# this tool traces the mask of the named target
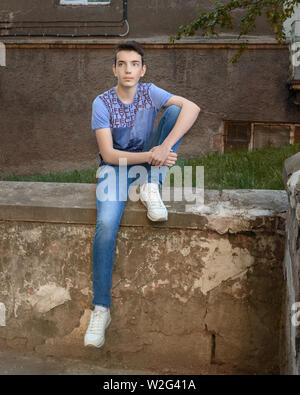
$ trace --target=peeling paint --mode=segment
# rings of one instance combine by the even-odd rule
[[[4,303],[0,302],[0,326],[6,326],[6,308]]]
[[[183,256],[188,256],[190,253],[190,247],[186,247],[180,250],[180,251]]]
[[[14,297],[12,303],[13,301],[13,307],[14,317],[16,318],[18,317],[17,313],[18,309],[22,304],[22,298],[20,293],[20,289],[18,288],[17,287],[14,291]]]
[[[211,240],[210,242],[203,243],[208,249],[205,256],[202,258],[204,265],[201,272],[201,276],[195,280],[192,288],[193,292],[196,288],[200,288],[201,292],[205,295],[211,290],[219,285],[223,282],[235,276],[254,264],[254,257],[250,255],[249,251],[243,248],[233,247],[227,239],[220,239],[216,241]]]
[[[291,175],[287,183],[287,186],[291,194],[290,197],[290,204],[292,208],[295,208],[296,204],[295,193],[295,188],[298,182],[299,182],[300,174],[300,170],[298,170]]]
[[[186,365],[204,360],[209,362],[211,357],[211,333],[215,333],[216,360],[241,362],[240,349],[245,355],[245,360],[249,361],[249,338],[252,353],[260,352],[264,362],[266,352],[272,364],[276,356],[278,340],[274,327],[274,319],[278,318],[278,303],[282,290],[279,279],[281,271],[280,245],[283,237],[252,228],[246,233],[220,235],[219,231],[238,228],[238,223],[247,224],[247,219],[235,217],[219,219],[217,230],[173,228],[121,226],[118,238],[119,251],[113,273],[112,312],[118,324],[111,328],[106,339],[106,352],[91,354],[83,346],[83,337],[88,325],[93,290],[92,283],[91,247],[94,234],[94,226],[84,225],[44,224],[21,223],[14,227],[9,221],[0,225],[1,231],[8,236],[3,249],[6,253],[1,262],[3,270],[0,275],[1,300],[6,304],[8,318],[4,338],[27,336],[28,346],[44,352],[82,356],[93,355],[96,359],[111,351],[112,359],[130,355],[134,361],[145,360],[145,344],[154,357],[164,358],[172,355],[169,360],[164,360],[165,366],[170,366],[171,359],[179,359]],[[23,230],[34,231],[38,227],[42,232],[37,244],[28,242],[29,238]],[[25,258],[16,256],[15,252],[19,242],[21,233],[27,255]],[[262,311],[265,322],[265,327],[257,327],[257,315]],[[245,298],[250,296],[253,309],[249,311]],[[257,221],[254,226],[263,228],[265,222]],[[18,314],[18,320],[9,318],[13,313]],[[258,355],[255,365],[260,361]],[[211,221],[218,219],[210,216]],[[72,298],[72,303],[66,303]]]
[[[176,293],[172,295],[174,297],[180,301],[181,302],[185,304],[189,299],[189,297],[183,297],[183,296]]]
[[[40,240],[41,234],[41,229],[39,228],[35,228],[37,229],[23,230],[22,229],[21,235],[22,239],[23,239],[30,243],[36,243]]]
[[[57,306],[62,304],[71,299],[70,294],[68,289],[58,286],[54,283],[50,283],[40,287],[33,295],[27,296],[27,300],[30,304],[37,312],[41,313],[45,313]]]
[[[80,291],[83,295],[87,296],[91,293],[92,293],[90,289],[87,287],[80,290]]]
[[[160,280],[154,281],[150,282],[152,283],[146,284],[142,287],[141,288],[143,294],[145,294],[145,290],[148,288],[151,288],[152,291],[157,288],[161,285],[166,285],[170,284],[170,281],[168,280],[162,280],[158,279]]]
[[[90,317],[91,311],[90,309],[85,309],[84,312],[80,318],[79,326],[74,328],[71,333],[61,338],[50,338],[46,339],[46,344],[48,345],[59,344],[59,343],[66,344],[78,344],[82,345],[82,339],[88,326]]]

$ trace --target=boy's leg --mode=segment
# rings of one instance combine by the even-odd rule
[[[144,147],[143,152],[149,151],[150,149],[161,144],[172,130],[176,122],[178,117],[181,110],[179,106],[172,105],[166,109],[160,121],[156,131],[152,134],[149,140],[145,143]],[[147,168],[148,172],[148,180],[141,180],[141,184],[145,182],[151,182],[159,184],[160,187],[162,187],[166,173],[169,167],[167,166],[152,166],[147,163],[142,164]],[[173,152],[176,152],[182,140],[182,136],[171,148]]]
[[[115,245],[119,227],[124,209],[127,200],[129,187],[132,181],[128,181],[128,166],[112,165],[108,164],[100,168],[99,177],[96,192],[97,214],[97,220],[93,246],[93,283],[94,295],[92,303],[96,306],[90,317],[90,321],[84,339],[85,346],[91,346],[100,347],[104,344],[105,338],[105,331],[111,321],[110,313],[112,276],[114,260]]]
[[[111,304],[111,294],[112,276],[114,260],[114,255],[116,240],[121,220],[126,203],[126,198],[128,194],[129,183],[124,184],[125,179],[120,179],[120,169],[118,165],[106,165],[103,169],[98,180],[96,197],[97,211],[97,219],[93,247],[93,283],[94,295],[92,305],[101,305],[109,308]],[[106,182],[108,190],[112,191],[112,194],[106,194],[113,200],[104,200],[104,194],[101,190],[101,182]],[[119,191],[122,196],[122,200],[120,200]]]
[[[168,212],[160,196],[159,188],[162,188],[165,176],[169,168],[168,166],[154,166],[147,163],[141,164],[146,168],[147,172],[145,177],[141,177],[139,181],[140,186],[140,199],[147,209],[147,217],[152,221],[166,221],[168,218]],[[165,111],[160,121],[157,129],[148,141],[144,144],[144,151],[149,151],[152,147],[161,145],[173,128],[176,122],[181,109],[179,106],[170,106]],[[182,136],[171,148],[175,153],[182,139]]]

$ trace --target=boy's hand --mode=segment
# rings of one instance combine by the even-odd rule
[[[150,152],[152,152],[152,157],[149,159],[148,163],[155,166],[164,166],[162,165],[168,166],[172,166],[176,163],[177,157],[177,153],[176,153],[171,150],[171,151],[167,148],[166,148],[162,145],[158,146],[156,146],[152,148],[151,148]]]

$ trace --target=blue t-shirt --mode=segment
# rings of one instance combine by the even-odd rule
[[[97,96],[93,101],[91,127],[93,131],[104,128],[110,128],[112,133],[113,143],[113,148],[126,151],[135,152],[141,152],[145,142],[150,136],[153,131],[155,120],[157,115],[160,110],[165,108],[165,104],[173,95],[151,83],[138,83],[136,94],[132,103],[128,104],[123,103],[119,98],[114,87],[107,91]],[[100,161],[100,166],[105,163],[99,151]]]

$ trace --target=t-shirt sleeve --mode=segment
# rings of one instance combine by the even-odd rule
[[[165,108],[165,105],[169,99],[169,98],[173,96],[174,95],[170,93],[163,89],[156,86],[156,85],[152,83],[150,87],[150,95],[155,107],[158,111]]]
[[[110,115],[108,110],[103,101],[100,97],[98,97],[93,101],[92,110],[91,129],[94,131],[98,129],[106,128],[110,128]]]

